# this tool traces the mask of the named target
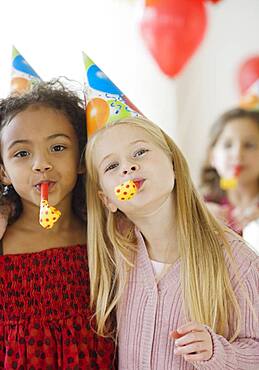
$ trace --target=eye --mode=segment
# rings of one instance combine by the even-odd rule
[[[107,166],[104,171],[105,173],[117,167],[118,165],[118,163],[116,162],[114,163],[112,163]]]
[[[150,150],[146,149],[140,149],[138,150],[134,153],[133,157],[139,157],[143,155]]]
[[[223,143],[223,147],[224,149],[228,149],[232,147],[232,142],[231,141],[227,141]]]
[[[25,150],[22,150],[14,154],[14,158],[15,157],[21,158],[29,156],[30,154],[29,152]]]
[[[245,144],[244,142],[244,147],[248,149],[257,149],[258,147],[258,145],[256,143],[252,142],[246,142]]]
[[[51,151],[54,152],[60,152],[65,150],[67,148],[63,145],[59,145],[61,144],[52,146]]]

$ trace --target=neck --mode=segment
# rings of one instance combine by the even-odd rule
[[[231,203],[235,206],[242,208],[244,208],[250,205],[255,199],[259,194],[258,183],[259,182],[252,182],[254,183],[246,184],[239,184],[237,188],[232,190],[228,191],[227,195]]]
[[[135,224],[142,234],[145,240],[148,253],[150,258],[154,260],[166,263],[174,263],[178,257],[178,253],[176,231],[175,209],[173,195],[172,193],[159,207],[144,214],[139,215],[129,216],[130,220]]]

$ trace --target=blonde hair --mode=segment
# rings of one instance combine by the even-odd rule
[[[161,130],[158,126],[146,119],[138,117],[119,120],[100,130],[90,138],[86,150],[87,184],[88,234],[88,251],[91,291],[91,305],[95,308],[98,333],[102,335],[113,335],[110,318],[120,299],[127,282],[127,274],[134,264],[134,258],[136,254],[137,244],[133,225],[120,210],[113,214],[105,209],[98,195],[100,189],[97,170],[94,165],[93,154],[97,142],[101,135],[111,126],[129,124],[143,129],[149,134],[155,144],[171,156],[174,169],[176,181],[174,189],[176,206],[177,239],[181,261],[181,283],[186,313],[188,318],[209,326],[217,333],[226,337],[232,341],[237,337],[240,330],[241,317],[239,305],[231,284],[228,270],[226,266],[224,252],[232,260],[231,250],[225,236],[225,231],[208,211],[196,191],[191,180],[187,163],[180,151],[170,137]],[[229,333],[229,321],[235,313],[236,326],[234,333]]]

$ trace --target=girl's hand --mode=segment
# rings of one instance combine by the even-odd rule
[[[186,361],[190,362],[197,361],[205,361],[209,360],[212,356],[213,352],[213,348],[212,339],[210,334],[206,328],[201,324],[194,322],[190,322],[178,328],[176,332],[175,331],[170,334],[171,338],[175,340],[175,344],[176,348],[174,352],[177,355],[182,355]]]

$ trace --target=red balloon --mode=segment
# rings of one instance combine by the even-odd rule
[[[203,0],[167,0],[153,1],[149,0],[146,5],[140,25],[142,36],[148,48],[163,72],[170,77],[176,76],[182,69],[194,52],[200,43],[204,35],[207,21],[205,8]]]
[[[247,59],[245,62],[244,61],[241,65],[239,69],[238,76],[238,81],[241,94],[243,95],[256,80],[259,79],[259,55]]]

